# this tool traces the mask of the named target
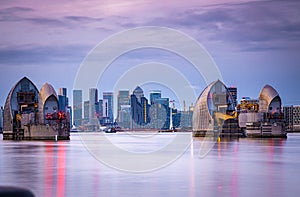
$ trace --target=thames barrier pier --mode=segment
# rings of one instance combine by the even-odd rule
[[[59,104],[57,95],[53,87],[47,83],[43,85],[39,92],[37,88],[28,78],[24,77],[13,86],[8,95],[5,104],[4,110],[3,139],[6,140],[70,140],[70,114],[58,110],[58,106]]]
[[[194,108],[193,121],[193,134],[195,137],[200,136],[205,136],[206,133],[213,134],[217,136],[241,136],[259,138],[274,138],[278,137],[283,138],[287,138],[282,110],[282,106],[281,99],[277,91],[271,85],[265,85],[261,91],[258,99],[243,98],[240,104],[235,106],[231,95],[224,83],[218,80],[217,80],[206,87],[199,97]]]

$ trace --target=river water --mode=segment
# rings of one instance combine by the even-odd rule
[[[0,186],[16,186],[28,188],[37,196],[68,196],[72,197],[77,196],[171,196],[300,196],[300,134],[289,134],[287,139],[249,139],[245,138],[235,139],[223,139],[215,144],[204,158],[198,158],[198,154],[203,138],[194,138],[191,144],[180,157],[171,163],[147,172],[136,172],[113,168],[109,165],[102,163],[86,146],[80,134],[72,133],[70,141],[3,141],[0,134]],[[100,136],[109,138],[114,145],[127,151],[143,153],[158,149],[166,143],[170,143],[170,139],[174,139],[175,133],[152,134],[156,136],[140,138],[138,134],[128,136],[126,133],[114,133]],[[126,163],[126,157],[121,155],[114,155]],[[166,151],[159,156],[167,157],[170,152]],[[91,135],[99,136],[100,135],[96,133]],[[100,150],[103,145],[99,143]]]

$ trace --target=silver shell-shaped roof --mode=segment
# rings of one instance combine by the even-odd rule
[[[262,89],[260,93],[259,99],[263,99],[263,100],[267,101],[268,106],[276,96],[279,96],[278,92],[271,86],[269,85],[265,85]]]
[[[49,96],[54,95],[57,99],[57,95],[55,90],[49,83],[45,83],[41,88],[39,94],[39,104],[45,105],[44,104],[46,100],[47,100]]]
[[[210,91],[212,87],[217,81],[216,81],[214,82],[213,82],[204,89],[198,98],[194,108],[193,115],[193,129],[194,131],[201,130],[206,130],[209,128],[210,124],[212,121],[213,120],[208,108],[207,99]]]
[[[49,83],[45,83],[41,88],[39,94],[39,103],[38,107],[39,115],[39,122],[42,123],[44,122],[44,107],[45,103],[50,96],[54,96],[58,103],[58,100],[57,95],[55,90]]]
[[[265,85],[262,89],[259,96],[259,107],[261,112],[268,112],[269,105],[270,105],[272,101],[276,98],[280,101],[280,106],[281,104],[281,99],[278,93],[273,87],[269,85]]]
[[[32,81],[27,78],[28,77],[24,77],[16,83],[11,89],[6,99],[5,105],[4,108],[4,119],[3,124],[4,122],[3,129],[5,131],[12,131],[13,129],[13,122],[12,124],[13,116],[11,106],[12,97],[14,92],[18,85],[22,83],[24,81],[28,81],[34,88],[37,93],[38,91],[38,90]]]
[[[213,130],[215,125],[217,122],[214,121],[214,114],[215,112],[226,113],[228,109],[229,110],[234,110],[233,106],[232,105],[233,101],[227,88],[224,83],[219,80],[217,80],[208,85],[203,91],[200,95],[195,105],[193,115],[193,131],[208,131]],[[222,122],[219,123],[223,124]]]

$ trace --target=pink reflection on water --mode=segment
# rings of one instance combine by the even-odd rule
[[[57,177],[57,186],[56,184],[57,190],[57,197],[63,197],[65,193],[65,166],[66,168],[65,161],[65,146],[59,146],[58,149],[57,170],[58,168]]]
[[[45,197],[49,197],[54,196],[61,197],[65,196],[65,174],[66,162],[65,164],[66,158],[65,147],[64,145],[54,146],[51,141],[51,144],[50,141],[48,145],[48,142],[45,149],[45,171],[44,169],[45,174],[44,179],[45,177],[45,186],[44,191],[45,191],[44,195]]]

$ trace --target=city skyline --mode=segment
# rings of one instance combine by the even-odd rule
[[[143,26],[160,26],[172,28],[191,36],[206,48],[218,66],[225,84],[229,86],[235,86],[239,89],[238,100],[244,96],[256,98],[262,85],[267,84],[274,86],[282,97],[283,105],[300,105],[300,91],[297,87],[300,81],[297,75],[300,71],[298,51],[300,47],[299,42],[299,32],[300,15],[299,11],[300,4],[295,1],[268,1],[230,0],[225,3],[219,0],[211,1],[165,1],[164,4],[154,3],[146,0],[140,1],[110,1],[99,4],[95,1],[78,1],[69,4],[65,1],[59,1],[59,8],[51,1],[36,2],[28,1],[3,1],[0,6],[1,34],[0,57],[0,82],[1,86],[0,105],[4,105],[5,100],[12,83],[23,77],[27,76],[33,80],[38,87],[42,87],[43,83],[48,81],[55,87],[66,87],[70,96],[73,89],[73,82],[79,67],[85,57],[99,42],[108,37],[123,30]],[[151,60],[161,61],[178,69],[185,75],[189,77],[197,97],[206,86],[202,79],[194,75],[192,69],[175,55],[164,51],[142,50],[125,54],[117,61],[112,64],[110,73],[119,73],[117,68],[124,63],[123,71],[135,65]],[[113,90],[109,76],[98,82],[99,93]],[[59,71],[54,74],[53,70]]]

